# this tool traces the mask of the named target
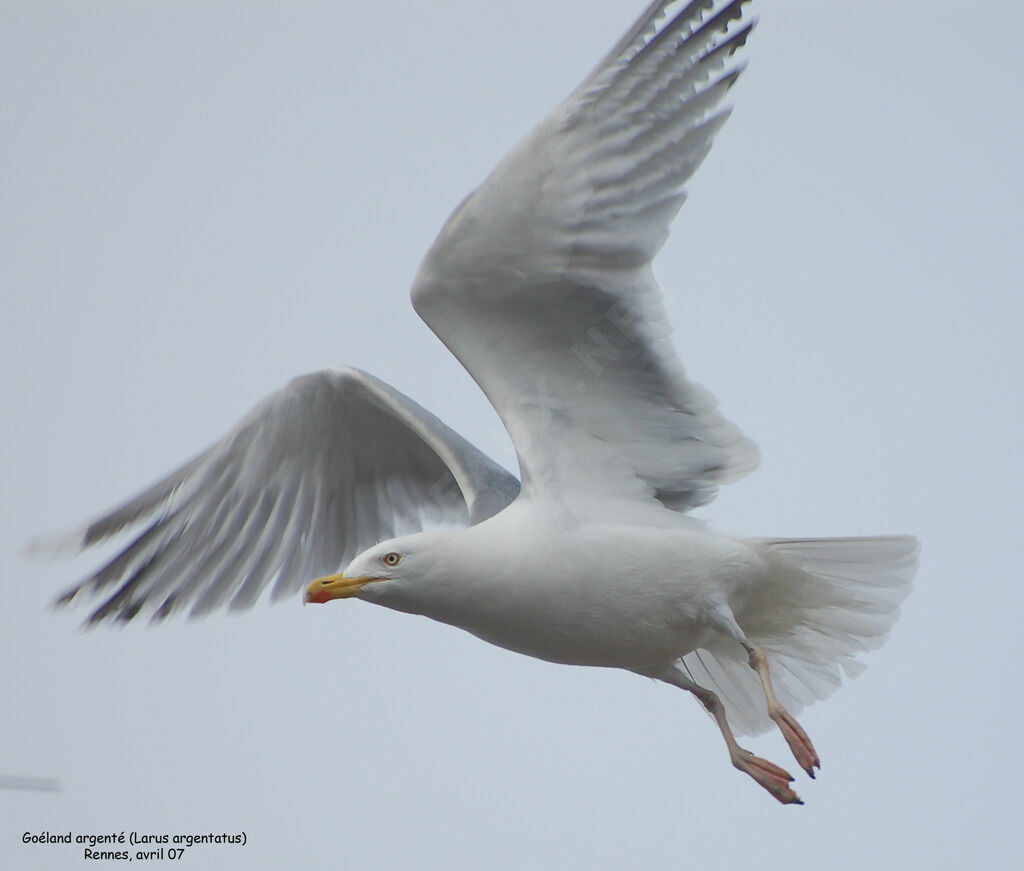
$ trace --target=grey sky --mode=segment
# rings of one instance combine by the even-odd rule
[[[657,266],[683,362],[762,448],[762,467],[701,512],[722,528],[753,535],[917,533],[925,546],[918,581],[887,646],[870,657],[866,675],[800,717],[823,757],[819,780],[799,783],[805,808],[783,808],[730,766],[717,731],[686,694],[627,674],[559,667],[506,653],[450,628],[356,602],[304,609],[295,603],[160,627],[80,633],[81,610],[52,614],[47,603],[94,562],[27,562],[19,552],[29,538],[73,525],[142,487],[216,438],[262,396],[296,374],[336,363],[357,365],[396,385],[513,469],[511,449],[482,394],[408,307],[408,282],[444,217],[517,139],[585,75],[640,11],[644,0],[522,0],[518,3],[222,2],[0,2],[0,294],[0,361],[7,373],[0,494],[0,633],[10,647],[1,662],[0,774],[59,777],[61,793],[0,790],[0,866],[29,869],[85,866],[80,848],[23,846],[23,831],[247,832],[247,847],[192,847],[182,868],[641,868],[1008,868],[1019,804],[1015,725],[1019,722],[1020,516],[1021,231],[1020,4],[757,2],[761,22],[745,53],[750,67],[730,96],[735,112],[698,175]],[[747,743],[764,756],[790,766],[784,743],[773,733]]]

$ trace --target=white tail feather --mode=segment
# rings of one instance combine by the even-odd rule
[[[918,543],[912,536],[816,539],[761,539],[746,542],[762,555],[769,570],[765,580],[734,616],[748,638],[765,650],[777,696],[792,713],[831,694],[841,685],[843,674],[854,678],[865,668],[858,655],[882,645],[898,616],[900,603],[907,597],[917,565]],[[760,683],[740,645],[725,640],[686,656],[682,663],[695,681],[719,693],[734,729],[740,734],[756,734],[771,727]]]

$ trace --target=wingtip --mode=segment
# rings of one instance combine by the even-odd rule
[[[733,55],[742,48],[746,46],[747,41],[752,33],[758,25],[760,18],[756,15],[752,15],[744,18],[742,26],[736,30],[734,35],[729,40],[730,44],[729,55]]]
[[[51,602],[51,606],[56,610],[60,610],[70,604],[76,597],[80,589],[78,585],[67,590]]]

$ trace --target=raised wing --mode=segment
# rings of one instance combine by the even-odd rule
[[[117,556],[58,600],[64,604],[83,593],[107,596],[87,620],[91,624],[108,619],[128,621],[145,612],[159,619],[186,608],[195,616],[225,605],[233,609],[248,608],[270,587],[274,599],[295,593],[316,576],[341,571],[357,553],[387,538],[441,525],[470,525],[489,517],[510,503],[520,491],[518,481],[426,410],[396,390],[361,370],[343,368],[319,371],[293,380],[282,390],[266,398],[220,442],[137,497],[90,524],[73,542],[80,550],[141,523],[148,524]]]
[[[715,400],[687,379],[670,340],[661,300],[650,266],[684,197],[682,187],[706,155],[728,112],[716,108],[740,72],[726,66],[753,26],[742,21],[742,1],[697,0],[666,16],[671,3],[655,2],[577,91],[518,145],[452,215],[420,267],[411,297],[418,313],[472,374],[501,416],[516,446],[526,492],[539,488],[580,493],[635,494],[642,489],[679,511],[712,499],[717,483],[734,480],[757,466],[757,448],[715,410]]]

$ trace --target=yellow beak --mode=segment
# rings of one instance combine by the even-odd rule
[[[317,579],[310,583],[306,589],[304,601],[308,603],[325,603],[331,600],[351,597],[358,594],[366,584],[384,579],[372,577],[347,577],[343,574],[337,574]]]

